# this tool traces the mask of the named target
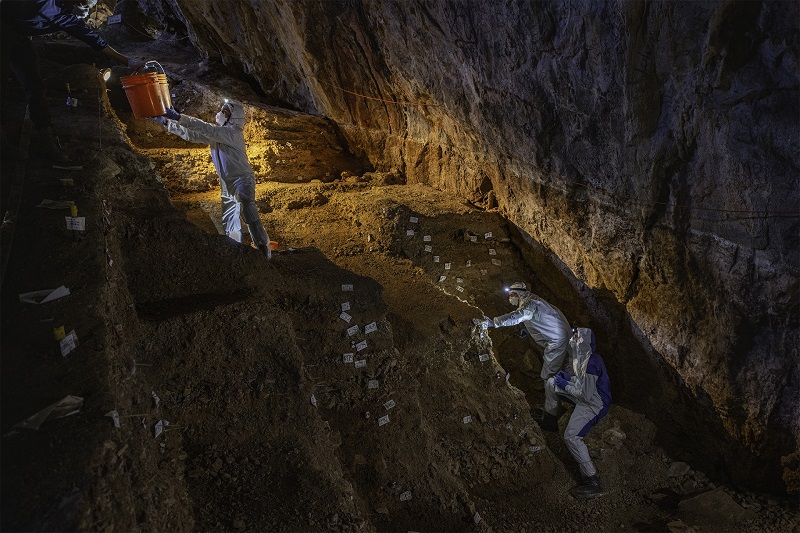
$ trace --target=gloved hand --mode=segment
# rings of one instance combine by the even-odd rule
[[[519,338],[525,338],[530,335],[527,329],[528,328],[523,327],[523,328],[519,330],[518,335]]]
[[[560,373],[555,376],[554,381],[556,386],[564,391],[569,382],[568,380],[564,379],[564,377]]]
[[[167,108],[163,116],[167,118],[168,119],[175,120],[175,121],[179,120],[181,115],[173,108]]]
[[[166,123],[167,119],[163,116],[158,116],[156,117],[148,117],[148,120],[150,120],[158,123],[162,125],[162,126],[166,126]]]
[[[488,317],[484,317],[483,324],[483,329],[493,328],[494,327],[494,323],[492,319]]]
[[[562,370],[557,373],[557,376],[560,376],[567,381],[568,381],[571,379],[571,375],[566,371]]]

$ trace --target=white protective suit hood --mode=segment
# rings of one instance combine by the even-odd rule
[[[233,100],[229,100],[222,106],[228,108],[232,114],[225,125],[233,127],[242,130],[246,122],[246,116],[244,108],[242,104]]]

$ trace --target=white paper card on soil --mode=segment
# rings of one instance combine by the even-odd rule
[[[472,235],[474,236],[470,236],[469,240],[472,242],[477,242],[478,238],[479,237]]]
[[[382,405],[386,408],[385,409],[389,410],[396,406],[395,400],[391,399],[386,402]]]
[[[359,329],[358,325],[354,325],[352,326],[346,330],[349,337],[357,334],[359,333]]]
[[[343,284],[342,287],[342,291],[345,292],[352,292],[353,290],[353,284]]]
[[[19,294],[20,303],[44,304],[66,296],[70,294],[70,290],[63,285],[55,289],[42,290]]]
[[[389,415],[384,415],[378,419],[378,425],[381,426],[382,426],[389,423]]]
[[[432,252],[432,246],[430,245],[425,245],[424,247],[424,251],[427,252]]]
[[[369,380],[368,383],[368,389],[378,389],[379,387],[379,381],[377,380]]]
[[[529,446],[529,451],[533,453],[539,452],[541,449],[542,448],[541,445],[533,445]]]
[[[414,230],[409,229],[409,230],[406,231],[406,236],[414,236],[415,233]]]
[[[154,427],[154,434],[155,438],[157,438],[162,434],[164,429],[169,425],[169,421],[163,419],[158,421],[157,421]]]
[[[310,398],[310,402],[312,406],[316,408],[317,406],[317,400],[314,394],[311,394]]]
[[[489,249],[488,253],[489,253],[490,256],[495,256],[496,254],[496,250],[494,249]]]
[[[479,359],[482,363],[483,362],[489,361],[490,357],[489,358],[489,354],[481,354],[479,355]]]
[[[426,242],[431,242],[431,236],[429,235],[424,235],[423,237],[423,241]]]
[[[66,356],[70,353],[77,347],[78,343],[77,335],[73,329],[72,331],[63,338],[60,342],[60,349],[62,356]]]
[[[464,424],[468,424],[471,423],[472,419],[470,415],[469,415],[462,417],[462,421]]]
[[[464,287],[460,285],[459,284],[456,288],[456,290],[460,292],[464,292]]]
[[[354,360],[354,354],[352,353],[347,353],[343,354],[343,363],[348,364],[352,364]]]
[[[477,510],[473,518],[474,524],[478,525],[477,524],[482,520],[482,518]]]
[[[156,391],[151,391],[151,397],[155,408],[158,408],[160,403],[160,399],[155,392]]]
[[[364,359],[360,360],[355,361],[355,368],[359,369],[362,368],[366,367],[367,361]]]
[[[451,263],[445,263],[444,268],[446,270],[450,270],[451,266]]]
[[[486,232],[484,236],[486,240],[492,238],[492,232]]]
[[[66,222],[66,226],[68,230],[85,231],[85,217],[65,217]]]
[[[406,491],[400,494],[400,501],[408,501],[412,499],[412,495],[411,491]]]
[[[374,321],[365,326],[365,331],[364,329],[365,334],[371,333],[377,331],[378,327],[377,328],[377,323]]]
[[[434,256],[433,258],[433,262],[435,263],[439,263],[440,261],[440,260],[439,256]]]
[[[111,417],[115,428],[120,428],[120,419],[118,411],[114,410],[112,410],[105,414],[106,417]]]
[[[342,303],[341,304],[341,311],[348,311],[352,308],[351,307],[349,302],[344,302]]]
[[[501,261],[497,259],[492,259],[491,261],[493,265],[497,266],[501,266]]]
[[[448,276],[442,275],[439,278],[438,282],[440,282],[440,283],[446,280]]]
[[[471,267],[472,265],[471,260],[467,260],[466,263],[466,267]]]
[[[464,282],[463,278],[459,277],[456,278],[456,283],[458,284],[462,284]]]
[[[343,312],[338,316],[347,323],[350,323],[351,319],[352,321],[352,316],[345,312]]]
[[[412,223],[417,223],[418,221],[418,217],[411,216],[409,219],[409,222]]]
[[[359,352],[365,350],[367,347],[367,341],[365,340],[363,340],[356,344],[356,348],[357,352]]]

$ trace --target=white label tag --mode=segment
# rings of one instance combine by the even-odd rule
[[[347,353],[343,354],[343,363],[348,364],[352,364],[354,360],[354,354],[352,353]]]
[[[163,419],[156,422],[154,429],[154,434],[155,438],[159,437],[162,433],[165,427],[169,425],[168,421]]]
[[[431,242],[431,236],[429,235],[424,235],[423,237],[423,241],[426,242]]]
[[[450,270],[451,266],[451,263],[445,263],[444,268],[446,270]]]
[[[477,510],[473,518],[474,523],[477,525],[482,519],[478,511],[477,513]]]
[[[462,284],[464,280],[462,279],[464,278],[458,277],[456,279],[456,283],[458,284]]]
[[[72,331],[63,338],[60,342],[60,349],[62,356],[66,356],[74,350],[78,344],[77,335],[73,329]]]
[[[412,223],[417,223],[418,221],[418,217],[411,216],[409,219],[409,222]]]
[[[495,256],[496,254],[496,250],[494,249],[489,249],[488,253],[489,253],[490,256]]]
[[[367,341],[365,340],[362,341],[356,344],[356,348],[357,352],[359,352],[365,350],[367,347]]]
[[[348,323],[352,320],[352,316],[345,312],[343,312],[338,316],[347,323]]]
[[[367,361],[363,359],[361,360],[359,360],[355,361],[355,368],[358,369],[366,367]]]
[[[120,14],[114,14],[116,15],[112,15],[107,18],[107,23],[110,25],[117,24],[122,22],[122,15]]]
[[[66,225],[67,229],[71,230],[84,231],[85,229],[85,217],[65,217],[66,221]]]
[[[468,415],[463,417],[462,421],[464,424],[468,424],[471,423],[472,420],[470,415]]]
[[[389,423],[389,415],[384,415],[378,419],[378,425],[381,426],[382,426]]]
[[[492,264],[497,266],[501,266],[501,261],[497,259],[491,259]]]
[[[440,282],[440,283],[446,280],[447,278],[447,276],[441,275],[439,278],[438,282]]]
[[[529,451],[533,453],[539,452],[541,449],[542,448],[541,445],[533,445],[529,446]]]
[[[486,232],[484,236],[486,240],[492,238],[492,232]]]
[[[353,290],[353,285],[351,284],[343,284],[342,287],[342,291],[345,292],[352,292]]]
[[[472,242],[477,242],[478,238],[477,236],[470,236],[469,239]]]
[[[432,252],[432,246],[430,245],[425,245],[424,247],[424,251],[427,252]]]
[[[348,311],[352,308],[351,307],[349,302],[345,302],[341,304],[341,311]]]
[[[377,331],[378,327],[376,322],[373,322],[366,325],[364,330],[365,334],[371,333]]]
[[[481,269],[480,272],[482,276],[488,275],[487,274],[487,270],[483,269]]]
[[[440,256],[434,256],[433,258],[433,262],[435,263],[439,263],[440,258],[438,257]]]
[[[346,330],[349,337],[357,334],[359,333],[359,329],[358,325],[354,325],[352,326]]]
[[[393,408],[396,404],[394,400],[391,399],[383,404],[386,409],[389,410]]]
[[[314,394],[311,394],[310,399],[310,401],[313,407],[317,407],[317,400]]]
[[[466,263],[466,267],[471,267],[472,265],[471,260],[467,260]]]
[[[115,428],[120,428],[120,421],[119,414],[116,410],[112,410],[105,414],[105,416],[110,417],[111,417]]]
[[[480,354],[479,356],[479,360],[482,362],[490,361],[489,360],[490,358],[489,354]]]
[[[401,494],[400,495],[400,501],[408,501],[412,499],[412,494],[410,491],[406,491]]]
[[[464,292],[464,290],[463,286],[459,285],[455,288],[460,292]]]
[[[406,231],[406,236],[414,236],[415,233],[414,230],[409,229],[409,230]]]
[[[369,380],[368,383],[368,389],[378,389],[379,387],[379,381],[377,380]]]

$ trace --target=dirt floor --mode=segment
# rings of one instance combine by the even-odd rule
[[[321,119],[265,104],[244,83],[224,83],[218,66],[192,67],[201,60],[172,42],[155,41],[127,48],[146,58],[163,56],[180,104],[208,121],[223,94],[243,99],[258,126],[246,132],[258,166],[258,203],[264,225],[283,251],[268,262],[255,250],[219,235],[218,191],[205,149],[176,142],[156,125],[132,118],[119,94],[105,92],[94,68],[45,62],[58,132],[80,171],[56,170],[37,156],[34,135],[27,160],[3,156],[3,208],[15,214],[3,227],[3,249],[11,251],[2,286],[2,530],[470,531],[796,531],[800,526],[796,498],[752,493],[714,479],[664,450],[654,423],[627,405],[616,405],[586,439],[608,494],[593,501],[577,501],[568,494],[580,477],[560,435],[540,432],[532,417],[542,399],[538,347],[514,328],[481,335],[471,320],[510,311],[501,288],[521,278],[558,307],[571,308],[557,289],[564,281],[540,276],[522,260],[534,254],[498,213],[478,209],[430,188],[404,184],[402,174],[375,172],[341,145],[335,127]],[[70,394],[84,399],[77,414],[44,422],[38,430],[13,428],[15,424]],[[16,146],[21,137],[21,92],[11,84],[3,99],[3,134]],[[75,201],[87,228],[77,237],[64,227],[68,210],[37,208],[44,199]],[[47,304],[20,303],[19,293],[68,286],[70,295]],[[78,346],[64,358],[51,331],[60,324],[77,333]],[[66,109],[60,91],[67,81],[83,105]],[[51,41],[52,61],[68,54]],[[107,413],[119,414],[119,428]]]

